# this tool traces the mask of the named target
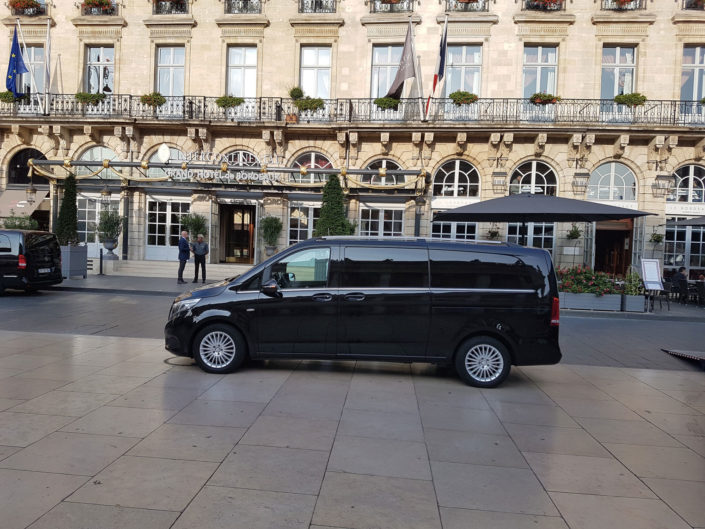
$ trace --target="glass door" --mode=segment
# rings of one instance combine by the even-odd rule
[[[222,220],[221,229],[221,241],[225,241],[223,245],[225,253],[220,260],[230,263],[235,263],[252,264],[254,260],[255,221],[256,213],[254,205],[223,205],[221,208],[221,216]]]

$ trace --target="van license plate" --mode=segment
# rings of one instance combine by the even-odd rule
[[[41,274],[50,273],[52,269],[50,268],[41,268],[37,271]]]

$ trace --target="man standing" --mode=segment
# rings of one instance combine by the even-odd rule
[[[183,273],[186,263],[190,256],[190,248],[188,240],[188,232],[184,230],[181,232],[181,236],[179,240],[178,245],[179,252],[178,257],[180,264],[179,264],[177,284],[183,284],[187,283],[183,279]]]
[[[193,283],[197,283],[198,279],[199,264],[201,266],[202,274],[202,282],[206,283],[206,256],[209,252],[209,248],[208,243],[204,241],[204,237],[202,234],[198,234],[196,243],[195,241],[190,247],[194,254],[195,272]]]

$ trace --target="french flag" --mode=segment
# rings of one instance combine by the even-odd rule
[[[426,116],[428,113],[431,99],[435,92],[436,88],[441,82],[444,76],[447,50],[447,25],[448,19],[446,15],[443,31],[441,37],[439,54],[437,58],[436,67],[434,73],[433,84],[431,93],[428,98],[426,109]]]

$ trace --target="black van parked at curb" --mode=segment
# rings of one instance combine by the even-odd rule
[[[63,282],[61,267],[61,251],[56,235],[50,232],[6,229],[0,229],[0,295],[7,289],[17,289],[29,292]]]
[[[551,257],[546,251],[509,244],[460,243],[431,239],[325,237],[306,240],[285,250],[238,277],[183,294],[174,300],[165,329],[165,348],[176,355],[191,356],[205,372],[224,373],[236,369],[248,358],[291,358],[420,362],[454,364],[461,379],[476,387],[496,387],[508,376],[511,365],[555,364],[562,359],[558,340],[559,310],[557,283]]]

